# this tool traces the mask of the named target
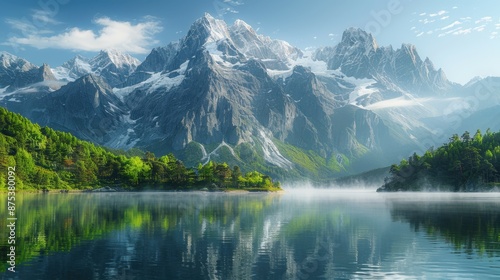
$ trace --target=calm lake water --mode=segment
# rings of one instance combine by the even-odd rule
[[[7,264],[3,260],[0,279],[288,279],[497,279],[500,275],[500,194],[381,194],[370,191],[288,191],[283,194],[160,193],[48,194],[17,194],[16,273],[6,272]],[[2,260],[7,259],[7,231],[2,230],[1,245]],[[6,229],[6,206],[0,209],[0,226]],[[5,206],[6,194],[0,194],[1,201]]]

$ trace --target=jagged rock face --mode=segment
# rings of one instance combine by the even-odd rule
[[[165,70],[169,70],[169,68],[172,62],[172,59],[178,51],[179,43],[172,43],[164,47],[158,47],[153,49],[150,54],[146,57],[145,61],[140,64],[137,68],[137,72],[161,72]]]
[[[46,81],[55,81],[56,79],[48,65],[45,64],[39,68],[35,68],[28,71],[19,73],[15,78],[12,84],[12,88],[20,88],[28,86],[39,82]]]
[[[111,141],[116,132],[122,127],[125,114],[124,105],[116,96],[114,96],[110,87],[101,77],[89,74],[69,84],[54,92],[47,94],[40,98],[36,108],[30,112],[31,118],[36,120],[41,125],[47,125],[65,131],[71,132],[81,138],[102,144]]]
[[[73,81],[88,74],[92,73],[92,68],[90,64],[88,59],[79,55],[78,55],[73,58],[62,65],[51,70],[57,79],[67,81]]]
[[[258,35],[254,29],[243,21],[237,20],[229,30],[231,41],[239,51],[249,57],[261,60],[268,69],[283,70],[288,68],[286,64],[289,59],[295,60],[303,55],[299,49],[293,47],[284,41],[276,40],[272,40],[271,38],[260,35]]]
[[[141,144],[149,142],[159,135],[176,150],[184,148],[189,142],[194,141],[204,144],[211,144],[224,142],[234,145],[244,142],[251,142],[253,133],[268,126],[274,126],[276,135],[285,134],[287,129],[286,120],[281,112],[286,106],[275,106],[278,100],[270,104],[268,100],[275,96],[284,98],[284,94],[271,78],[265,74],[265,68],[259,62],[253,61],[238,68],[228,69],[219,65],[209,53],[199,52],[194,60],[189,61],[189,71],[181,84],[176,88],[168,92],[158,90],[141,99],[143,91],[135,91],[129,98],[142,101],[132,112],[131,119],[139,119],[140,135],[144,135],[141,139]],[[277,94],[271,94],[274,88]],[[277,119],[277,112],[281,118]],[[151,129],[156,132],[150,134]]]
[[[33,78],[40,78],[35,74],[38,74],[38,67],[23,59],[10,54],[5,52],[0,52],[0,88],[4,88],[8,87],[15,88],[23,85],[29,82],[35,83],[41,80],[36,80]]]
[[[373,36],[359,29],[350,28],[343,33],[342,41],[331,51],[330,57],[327,58],[328,65],[330,69],[340,69],[345,75],[357,78],[372,78],[372,69],[366,66],[370,64],[377,51],[378,47]]]
[[[379,47],[372,35],[360,29],[350,28],[343,33],[342,41],[337,46],[324,48],[317,51],[315,55],[315,59],[326,61],[330,70],[340,69],[345,75],[359,79],[366,78],[376,80],[385,86],[393,88],[396,85],[404,90],[422,95],[434,95],[440,93],[447,92],[457,87],[453,83],[449,82],[441,69],[436,70],[428,58],[423,62],[416,50],[415,46],[404,43],[400,49],[394,51],[392,47]]]
[[[236,47],[231,36],[231,31],[236,32],[234,28],[230,29],[225,23],[207,15],[194,23],[187,35],[176,47],[177,53],[170,57],[161,56],[160,52],[164,54],[165,49],[155,49],[146,60],[146,64],[141,65],[138,69],[151,70],[161,70],[164,76],[172,75],[174,68],[187,64],[187,72],[181,83],[167,91],[161,87],[146,94],[144,89],[137,89],[126,98],[140,104],[132,109],[131,117],[138,120],[136,132],[141,135],[139,145],[159,146],[153,143],[161,139],[165,144],[165,149],[172,148],[176,150],[182,149],[193,140],[206,145],[224,142],[233,145],[253,141],[253,137],[263,130],[272,129],[274,136],[284,140],[293,130],[293,125],[297,109],[294,103],[284,92],[283,88],[267,74],[266,67],[262,62],[242,53],[239,48],[247,48],[242,44]],[[166,63],[163,68],[153,68],[151,61],[162,61]],[[273,56],[278,59],[281,54],[271,53],[269,47],[263,57]],[[248,33],[254,30],[245,29]],[[175,48],[169,48],[170,53]]]
[[[373,113],[373,112],[349,105],[338,109],[333,116],[333,133],[337,147],[341,151],[346,154],[359,152],[362,148],[375,149],[380,149],[388,146],[387,144],[393,143],[393,139],[390,139],[390,135],[389,130],[380,117]]]
[[[128,76],[132,74],[140,63],[137,59],[130,56],[130,55],[121,53],[115,50],[105,50],[107,51],[102,51],[95,57],[90,60],[89,63],[92,67],[92,69],[94,74],[100,76],[107,81],[108,84],[113,87],[119,86],[125,82]]]
[[[294,129],[294,134],[287,138],[287,141],[301,148],[310,148],[312,147],[323,152],[333,152],[330,146],[324,143],[331,143],[333,134],[332,127],[332,117],[335,108],[339,107],[332,94],[323,83],[321,83],[311,71],[301,66],[298,66],[293,69],[293,73],[285,82],[284,90],[290,96],[298,110],[302,113],[303,118],[296,119]]]

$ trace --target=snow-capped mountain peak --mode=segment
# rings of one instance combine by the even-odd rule
[[[218,41],[223,39],[230,38],[227,24],[222,20],[216,19],[208,13],[205,13],[205,15],[194,23],[192,28],[196,28],[200,27],[204,29],[207,33],[206,42],[211,42]]]
[[[355,28],[351,27],[344,31],[341,42],[338,46],[348,47],[354,50],[360,48],[364,49],[364,54],[367,55],[371,52],[378,50],[378,45],[374,37],[369,33],[359,28]]]
[[[469,87],[486,78],[482,76],[476,76],[474,77],[468,82],[463,86],[465,87]]]
[[[51,69],[54,75],[58,80],[65,81],[73,81],[79,78],[92,72],[92,68],[90,64],[88,59],[80,55],[78,55],[70,60],[64,63],[60,66],[53,69]]]
[[[4,68],[15,68],[15,70],[24,71],[28,71],[35,68],[39,68],[38,67],[24,59],[18,57],[14,55],[7,52],[2,51],[1,53],[0,51],[0,56],[1,66]]]
[[[139,60],[129,55],[113,49],[101,50],[95,57],[88,59],[82,56],[78,55],[66,62],[62,65],[53,69],[54,76],[59,80],[71,82],[76,80],[83,76],[90,74],[101,76],[112,86],[117,86],[125,82],[126,78],[135,71],[140,62]]]
[[[233,32],[238,31],[246,31],[250,32],[255,33],[254,29],[248,24],[244,21],[240,19],[237,19],[234,23],[231,29]]]
[[[90,63],[94,68],[99,67],[105,68],[111,63],[115,65],[116,68],[121,69],[125,68],[129,70],[129,74],[135,70],[140,63],[140,61],[133,57],[128,54],[125,54],[115,49],[107,49],[105,50],[101,50],[99,54],[95,57],[90,60]]]
[[[139,60],[133,57],[128,54],[123,53],[115,49],[107,49],[100,52],[106,54],[113,64],[114,64],[119,68],[133,66],[134,70],[140,63],[141,62]]]

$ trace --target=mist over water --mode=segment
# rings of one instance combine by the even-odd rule
[[[321,185],[306,181],[301,182],[285,182],[282,186],[286,193],[295,194],[319,195],[328,194],[340,194],[359,193],[357,194],[366,193],[374,193],[381,186],[377,184],[354,183],[352,184],[323,184]]]

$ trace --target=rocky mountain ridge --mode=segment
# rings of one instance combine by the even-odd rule
[[[317,177],[327,177],[379,167],[404,157],[411,151],[422,149],[421,140],[433,137],[437,121],[428,121],[444,114],[436,98],[443,99],[442,103],[447,104],[446,98],[456,98],[454,91],[467,96],[467,88],[448,81],[441,69],[436,70],[429,58],[422,60],[413,45],[404,45],[399,49],[378,46],[373,36],[359,29],[352,28],[345,31],[339,45],[310,52],[299,50],[286,42],[261,35],[240,19],[230,26],[208,14],[193,23],[185,38],[163,47],[154,48],[141,64],[129,56],[105,50],[91,60],[77,57],[54,70],[55,75],[48,76],[45,64],[42,70],[22,60],[5,57],[0,73],[0,85],[5,88],[0,94],[0,104],[23,114],[35,122],[73,133],[81,138],[114,148],[139,148],[161,154],[173,152],[189,164],[215,159],[247,165],[282,177],[291,175]],[[42,71],[42,76],[32,81],[66,79],[67,85],[39,90],[33,95],[34,87],[18,87],[14,90],[6,90],[15,84],[11,77],[22,76],[31,71]],[[16,67],[6,67],[7,61]]]

